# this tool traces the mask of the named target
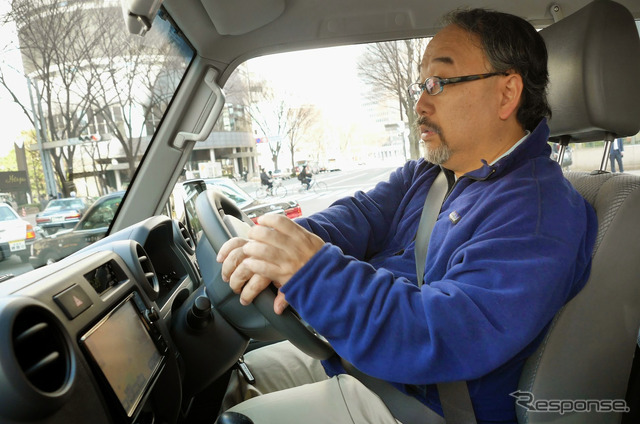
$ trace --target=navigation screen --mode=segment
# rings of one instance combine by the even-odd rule
[[[115,310],[110,316],[95,327],[81,339],[102,371],[123,407],[127,415],[131,417],[147,386],[152,375],[160,364],[162,358],[145,327],[131,301],[126,301]]]

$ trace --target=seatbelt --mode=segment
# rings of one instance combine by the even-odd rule
[[[425,263],[430,237],[448,189],[448,184],[445,173],[441,170],[432,184],[426,198],[417,232],[415,244],[416,269],[417,279],[419,288],[423,285]],[[446,423],[451,424],[477,424],[466,381],[438,383],[437,388]]]
[[[423,283],[425,262],[431,233],[436,221],[448,189],[448,184],[445,173],[441,170],[436,177],[426,197],[418,228],[416,235],[415,245],[416,270],[418,286],[421,287]]]
[[[410,395],[404,393],[386,381],[369,376],[356,368],[350,363],[341,358],[341,363],[346,371],[357,379],[380,398],[395,418],[403,424],[445,424],[445,419],[416,398]]]

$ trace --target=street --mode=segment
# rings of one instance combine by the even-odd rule
[[[328,187],[327,191],[323,193],[315,193],[312,191],[300,190],[301,184],[297,179],[293,178],[283,181],[289,194],[284,198],[297,200],[300,204],[304,216],[308,216],[316,212],[323,210],[336,200],[353,194],[359,190],[366,191],[374,187],[376,183],[383,180],[387,180],[390,173],[398,167],[396,165],[391,167],[361,167],[349,170],[324,173],[314,175],[315,178],[326,183]],[[249,184],[245,189],[251,194],[255,193],[256,184]]]

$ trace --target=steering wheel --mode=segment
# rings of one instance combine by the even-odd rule
[[[239,295],[233,292],[228,283],[224,282],[220,276],[221,266],[213,259],[223,244],[232,237],[244,237],[254,223],[238,208],[236,204],[220,192],[213,189],[207,189],[198,195],[195,203],[197,216],[200,221],[206,239],[215,252],[210,252],[213,256],[199,261],[205,282],[206,290],[208,296],[220,314],[245,335],[262,340],[272,340],[284,337],[301,350],[310,356],[321,360],[326,359],[333,355],[334,351],[327,341],[300,318],[290,305],[281,315],[274,313],[273,306],[277,290],[273,284],[258,295],[251,305],[244,306],[239,303]],[[203,245],[202,240],[197,247]]]

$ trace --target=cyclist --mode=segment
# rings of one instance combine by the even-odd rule
[[[312,177],[311,173],[307,172],[307,167],[305,164],[298,176],[298,178],[301,182],[302,184],[306,184],[306,189],[309,190]]]
[[[269,176],[267,175],[267,171],[265,171],[261,166],[260,171],[260,184],[268,186],[267,187],[267,191],[268,189],[270,193],[273,186],[273,182]]]
[[[272,180],[267,174],[264,168],[260,167],[261,172],[260,173],[261,185],[265,185],[267,186],[267,190],[270,194],[272,192],[273,184]]]

